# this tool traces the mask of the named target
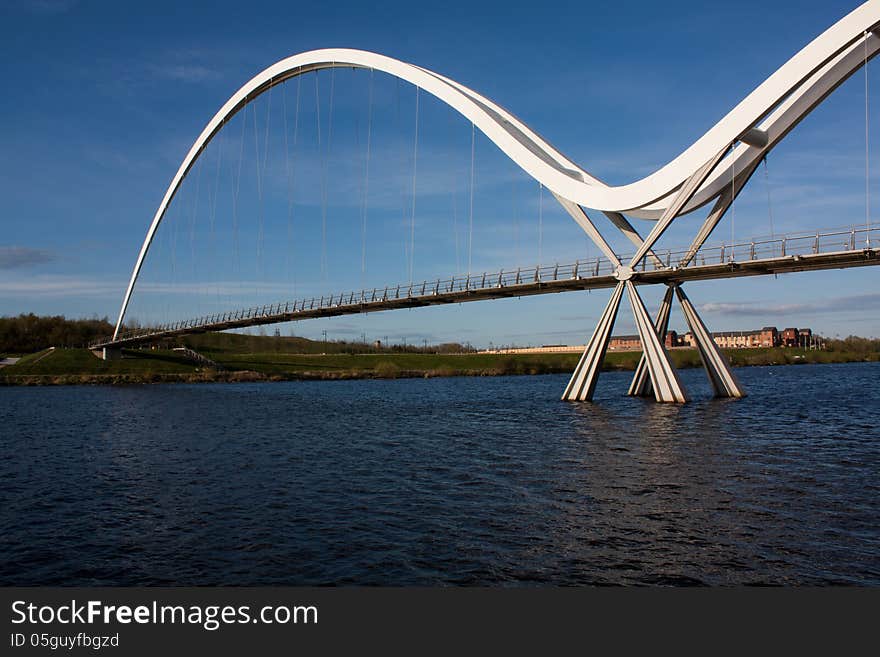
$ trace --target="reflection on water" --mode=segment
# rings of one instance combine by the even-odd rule
[[[700,370],[681,373],[695,401],[683,407],[624,397],[629,374],[612,373],[602,376],[595,403],[573,404],[557,401],[566,376],[254,384],[0,389],[0,584],[593,584],[880,583],[880,431],[877,427],[879,364],[863,364],[740,369],[737,374],[751,395],[743,400],[713,400]]]

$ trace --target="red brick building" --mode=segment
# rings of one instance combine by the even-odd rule
[[[813,341],[811,328],[787,328],[781,331],[772,326],[766,326],[759,330],[716,332],[712,334],[715,343],[721,348],[752,348],[785,346],[789,347],[810,346]],[[613,336],[609,343],[609,350],[641,350],[641,344],[638,335]],[[696,347],[696,341],[692,333],[679,334],[675,331],[670,330],[666,335],[665,348],[686,347]]]
[[[776,327],[765,327],[761,329],[759,338],[761,347],[774,347],[779,345],[779,335]]]
[[[780,335],[780,346],[789,347],[793,347],[799,345],[799,330],[796,328],[785,328]]]

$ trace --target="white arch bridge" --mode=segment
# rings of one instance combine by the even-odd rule
[[[107,354],[122,347],[179,335],[310,318],[457,302],[596,288],[614,288],[609,301],[563,395],[564,400],[591,400],[623,294],[629,297],[644,353],[628,393],[667,402],[684,402],[688,398],[663,346],[673,297],[677,296],[716,395],[741,398],[745,393],[682,288],[686,281],[880,264],[879,234],[869,223],[858,227],[707,248],[707,240],[766,155],[822,101],[880,51],[880,0],[868,1],[834,24],[790,59],[685,151],[649,176],[623,186],[609,186],[572,161],[508,111],[473,90],[432,71],[374,53],[349,49],[316,50],[291,56],[267,68],[241,87],[210,120],[181,164],[151,222],[126,289],[113,336],[91,345]],[[411,83],[463,115],[527,174],[551,191],[563,208],[604,254],[595,260],[474,275],[356,291],[340,291],[324,296],[217,314],[133,332],[121,331],[128,305],[156,232],[184,179],[211,140],[232,117],[270,88],[308,72],[339,67],[375,69]],[[656,243],[677,218],[711,203],[708,215],[687,247],[677,251],[657,251]],[[635,249],[626,258],[615,252],[586,211],[602,212]],[[655,320],[651,322],[637,286],[662,283],[668,287]],[[654,222],[643,237],[627,216]]]

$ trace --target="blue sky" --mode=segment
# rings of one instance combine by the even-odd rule
[[[182,157],[211,115],[246,80],[276,60],[307,49],[336,46],[364,48],[416,63],[460,81],[507,107],[581,165],[612,184],[639,179],[678,154],[802,46],[857,5],[845,2],[825,2],[413,3],[123,3],[64,0],[7,0],[0,4],[0,65],[7,90],[0,105],[0,315],[27,312],[114,317],[147,225]],[[378,74],[373,78],[372,120],[369,111],[369,71],[339,71],[288,82],[228,125],[189,176],[158,235],[128,315],[142,322],[162,321],[234,307],[397,283],[415,280],[475,271],[564,262],[597,255],[578,228],[486,139],[476,135],[473,233],[469,233],[470,124],[424,94],[419,95],[419,148],[414,150],[415,89]],[[839,89],[770,155],[767,174],[756,175],[710,242],[864,222],[864,79],[861,72]],[[604,305],[608,293],[597,291],[304,322],[282,327],[284,333],[327,337],[507,344],[584,343]],[[809,326],[827,335],[880,335],[880,299],[875,268],[688,284],[689,294],[713,330],[747,329],[766,325]],[[868,65],[871,91],[872,217],[880,216],[880,62]],[[693,216],[663,239],[668,247],[682,246],[700,217]],[[414,251],[411,255],[413,154],[417,161]],[[363,175],[368,125],[372,144],[369,180]],[[624,307],[615,332],[635,331]],[[647,304],[652,308],[662,291],[644,289]],[[671,327],[682,329],[685,322],[675,313]]]

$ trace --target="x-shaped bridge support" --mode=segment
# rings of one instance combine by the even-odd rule
[[[658,267],[666,267],[651,249],[726,154],[726,148],[708,161],[685,182],[646,238],[642,237],[621,213],[604,213],[611,221],[636,247],[636,253],[627,264],[623,264],[581,206],[557,195],[557,200],[613,264],[618,282],[591,338],[562,396],[562,400],[585,401],[592,398],[624,292],[628,295],[643,349],[643,353],[628,393],[634,396],[654,396],[657,402],[684,403],[688,397],[664,347],[673,297],[677,296],[716,396],[741,397],[746,396],[725,358],[679,283],[670,283],[655,320],[652,324],[634,281],[637,266],[646,258],[651,258]],[[757,162],[733,179],[731,186],[722,192],[678,267],[683,267],[690,263],[757,167]]]

